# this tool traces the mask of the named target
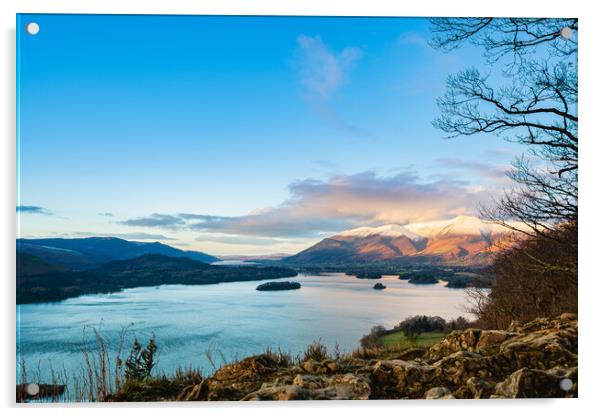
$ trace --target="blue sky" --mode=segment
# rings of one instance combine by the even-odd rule
[[[446,76],[470,66],[482,67],[483,57],[469,46],[447,54],[429,47],[429,21],[418,18],[361,18],[21,15],[18,22],[19,88],[19,177],[20,235],[24,237],[112,235],[143,241],[159,240],[183,248],[203,250],[215,254],[256,254],[297,251],[330,234],[355,226],[427,221],[474,213],[476,205],[507,185],[502,173],[520,149],[500,139],[478,136],[448,140],[430,124],[438,114],[436,98],[444,93]],[[31,20],[40,24],[39,35],[28,36],[23,29]]]

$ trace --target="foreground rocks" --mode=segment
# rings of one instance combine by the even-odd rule
[[[452,332],[443,340],[429,349],[414,349],[396,352],[391,359],[380,359],[378,351],[372,354],[378,358],[361,358],[361,353],[333,360],[307,360],[295,366],[281,360],[273,354],[264,354],[248,358],[220,369],[211,377],[203,380],[200,384],[189,386],[180,393],[178,400],[252,400],[415,399],[524,398],[577,397],[577,316],[565,314],[555,319],[542,318],[523,325],[512,325],[507,331],[471,329]]]

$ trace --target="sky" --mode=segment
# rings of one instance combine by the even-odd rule
[[[355,227],[422,222],[475,214],[478,203],[485,204],[509,185],[505,173],[512,159],[524,150],[497,137],[476,136],[447,139],[431,123],[440,114],[435,100],[444,93],[446,77],[469,67],[484,68],[482,53],[468,46],[449,53],[429,47],[429,22],[421,18],[367,18],[47,15],[19,15],[18,20],[18,211],[20,237],[66,237],[111,236],[140,241],[159,241],[180,248],[220,255],[295,253],[332,234]],[[35,37],[24,32],[28,22],[38,22],[40,30]]]

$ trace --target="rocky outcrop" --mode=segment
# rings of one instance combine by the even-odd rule
[[[524,398],[577,397],[577,316],[565,314],[555,319],[543,318],[524,325],[513,324],[507,331],[471,329],[451,332],[439,343],[428,349],[416,348],[399,352],[395,357],[387,359],[373,358],[360,358],[354,355],[319,361],[309,360],[294,365],[280,362],[267,354],[252,357],[224,367],[198,385],[187,387],[180,395],[179,400],[243,400],[386,399]]]

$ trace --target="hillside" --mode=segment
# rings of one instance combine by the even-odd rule
[[[207,263],[211,263],[219,260],[218,258],[201,252],[185,251],[157,242],[153,243],[130,241],[112,237],[91,237],[89,238],[72,238],[30,239],[17,239],[17,251],[31,254],[47,262],[75,270],[91,269],[113,260],[124,260],[147,254],[158,254],[175,257],[185,257]]]
[[[175,284],[201,285],[228,282],[263,280],[297,276],[295,271],[285,267],[259,266],[215,266],[183,257],[171,257],[158,254],[148,254],[131,259],[113,261],[95,269],[80,271],[60,271],[50,268],[48,272],[17,276],[17,304],[25,303],[57,301],[86,294],[117,292],[126,288]],[[42,262],[38,258],[35,262]]]
[[[66,272],[66,268],[46,262],[35,256],[27,253],[17,253],[16,261],[17,275],[20,276],[30,276],[53,273]]]
[[[497,250],[496,244],[509,236],[508,230],[500,226],[487,224],[474,217],[461,216],[448,220],[404,225],[390,224],[378,227],[363,227],[343,232],[325,239],[293,256],[287,257],[283,261],[293,264],[329,264],[362,263],[390,261],[428,261],[437,263],[472,264],[481,264],[486,261],[490,252]]]

